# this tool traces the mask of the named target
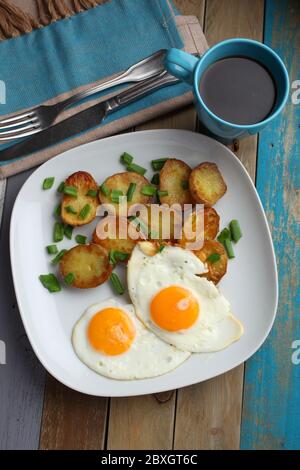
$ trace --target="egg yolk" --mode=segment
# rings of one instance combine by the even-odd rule
[[[96,313],[91,320],[88,326],[88,339],[93,348],[107,355],[112,356],[121,354],[125,352],[130,348],[135,336],[135,328],[131,319],[122,309],[109,307],[111,308],[106,308]]]
[[[171,286],[161,290],[158,294],[156,294],[151,303],[150,309],[151,317],[155,324],[164,330],[173,331],[173,332],[190,328],[194,324],[198,317],[199,313],[199,305],[197,300],[189,290],[178,286]]]

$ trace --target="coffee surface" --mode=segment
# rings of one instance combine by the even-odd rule
[[[200,95],[208,108],[216,115],[226,121],[236,124],[245,125],[254,124],[262,121],[268,117],[272,111],[276,98],[276,89],[274,81],[269,71],[262,65],[254,60],[243,57],[229,57],[215,62],[206,69],[201,78],[199,86]]]

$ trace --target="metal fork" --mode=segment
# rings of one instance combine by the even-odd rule
[[[166,50],[162,49],[135,64],[123,73],[112,79],[106,82],[76,94],[54,105],[41,105],[22,113],[16,114],[0,121],[0,142],[8,141],[29,136],[37,133],[49,127],[63,110],[87,97],[112,87],[125,83],[136,83],[155,76],[161,73],[164,69],[164,61]]]

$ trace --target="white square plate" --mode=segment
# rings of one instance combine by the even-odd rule
[[[50,160],[37,169],[24,184],[16,200],[11,220],[10,246],[13,277],[19,308],[28,337],[37,356],[46,369],[57,379],[69,387],[84,393],[99,396],[125,396],[146,394],[178,388],[206,380],[232,369],[250,357],[260,346],[268,335],[276,314],[278,287],[276,265],[273,246],[265,214],[254,186],[242,164],[228,148],[205,136],[183,130],[160,130],[131,133],[108,138],[75,148]],[[240,340],[220,352],[208,354],[194,354],[178,368],[165,375],[147,380],[115,381],[98,375],[83,364],[74,353],[71,343],[71,332],[74,324],[88,306],[114,295],[109,282],[95,289],[81,290],[63,288],[60,293],[50,294],[40,283],[38,275],[54,271],[44,247],[51,243],[54,223],[53,210],[59,199],[55,189],[44,191],[40,188],[45,177],[55,176],[55,187],[74,171],[87,170],[100,184],[108,176],[124,170],[118,158],[125,150],[133,155],[136,162],[148,169],[146,176],[151,177],[152,173],[150,163],[152,159],[168,156],[172,156],[185,160],[192,168],[204,161],[215,162],[220,168],[228,187],[227,193],[215,206],[221,217],[220,227],[227,225],[232,218],[239,219],[243,232],[243,237],[235,247],[236,258],[229,261],[228,272],[220,284],[220,289],[231,303],[233,312],[244,324],[245,332]],[[91,236],[93,228],[89,225],[73,231]],[[68,248],[75,244],[74,240],[65,240],[59,246]],[[129,298],[125,294],[121,301],[128,304]]]

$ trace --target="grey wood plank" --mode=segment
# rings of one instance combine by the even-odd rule
[[[6,186],[6,180],[0,180],[0,228],[1,226],[2,217],[4,202]]]
[[[43,402],[45,375],[45,371],[38,361],[30,346],[19,314],[14,291],[10,266],[9,247],[9,231],[11,211],[17,194],[24,181],[28,178],[30,171],[14,177],[7,182],[0,236],[0,340],[4,342],[6,353],[6,364],[0,364],[0,449],[38,449]],[[0,196],[4,189],[3,183],[0,187]]]

